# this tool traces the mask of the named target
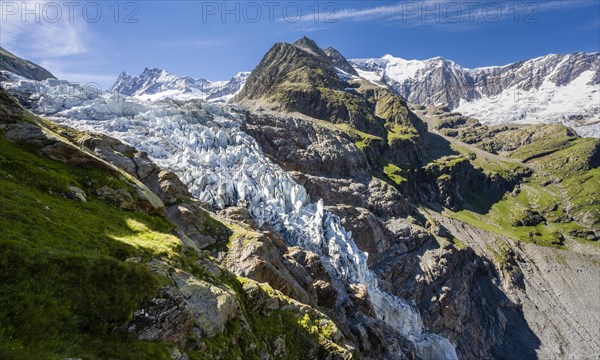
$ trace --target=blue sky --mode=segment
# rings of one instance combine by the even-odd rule
[[[291,42],[307,34],[323,47],[334,46],[348,58],[363,57],[378,57],[388,54],[409,59],[422,59],[439,56],[451,59],[466,67],[501,65],[550,53],[589,52],[600,51],[600,0],[493,1],[489,0],[333,1],[127,1],[74,1],[71,5],[61,1],[31,1],[27,2],[0,0],[0,46],[46,67],[59,77],[82,83],[94,82],[108,88],[121,70],[137,75],[146,67],[164,68],[173,73],[216,80],[229,79],[236,71],[250,71],[274,43],[280,41]]]

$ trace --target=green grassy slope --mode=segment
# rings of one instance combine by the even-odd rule
[[[54,358],[76,356],[92,359],[120,358],[125,359],[166,358],[168,346],[133,340],[124,335],[111,334],[111,329],[127,321],[136,307],[146,298],[155,294],[162,281],[141,264],[123,261],[132,256],[151,257],[174,256],[181,244],[170,232],[173,228],[165,219],[118,209],[91,197],[84,203],[63,196],[69,185],[85,189],[88,194],[93,194],[93,189],[107,184],[125,188],[121,181],[96,169],[70,168],[65,164],[39,156],[33,150],[10,142],[0,134],[0,283],[0,357],[9,359]]]
[[[507,157],[507,163],[500,164],[496,161],[482,161],[478,156],[472,163],[490,173],[497,171],[501,174],[508,168],[518,166],[527,166],[533,170],[532,176],[526,177],[515,191],[504,194],[501,200],[494,203],[486,203],[485,197],[477,193],[470,194],[469,200],[475,205],[475,209],[447,213],[451,216],[487,230],[519,240],[533,242],[540,245],[551,246],[563,246],[564,238],[569,237],[581,242],[598,246],[594,233],[600,226],[600,170],[598,166],[600,139],[580,138],[571,130],[559,125],[537,125],[533,126],[503,127],[459,127],[456,136],[463,141],[467,141],[480,148],[495,153],[500,153]],[[508,162],[509,159],[520,161],[522,165]],[[477,211],[478,205],[482,205],[485,211]]]

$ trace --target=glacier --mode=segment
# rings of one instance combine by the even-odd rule
[[[306,190],[294,181],[292,177],[265,156],[256,140],[240,129],[246,115],[244,109],[235,105],[208,103],[197,100],[166,99],[150,102],[110,92],[100,92],[60,80],[31,81],[11,75],[12,82],[1,83],[3,87],[20,99],[24,99],[33,111],[54,121],[80,130],[106,134],[147,152],[150,158],[160,166],[177,174],[196,198],[218,209],[236,205],[246,207],[259,225],[267,223],[284,236],[289,246],[298,246],[319,255],[326,269],[338,283],[361,284],[366,287],[378,317],[414,343],[419,359],[457,360],[455,348],[446,338],[426,331],[419,313],[413,304],[380,289],[377,279],[367,265],[368,254],[358,248],[350,233],[345,230],[337,216],[325,210],[322,200],[312,204]],[[344,297],[345,287],[338,285],[338,289]]]

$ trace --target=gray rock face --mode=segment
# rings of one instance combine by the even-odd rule
[[[206,213],[198,204],[193,202],[189,203],[176,204],[166,207],[166,215],[173,224],[177,226],[177,232],[180,236],[188,238],[200,249],[202,249],[215,243],[217,241],[213,238],[204,234],[206,229]]]
[[[172,343],[182,348],[191,347],[190,339],[194,339],[194,343],[201,339],[213,337],[223,332],[227,323],[238,315],[239,308],[235,293],[228,289],[219,287],[209,283],[181,270],[169,267],[165,262],[154,260],[147,265],[156,272],[168,277],[174,285],[163,288],[158,296],[150,300],[134,313],[133,319],[127,324],[127,331],[140,339],[155,341],[159,340]]]
[[[369,176],[361,176],[354,178],[345,178],[318,176],[309,175],[302,173],[294,172],[292,174],[297,182],[306,188],[311,198],[317,200],[322,198],[326,206],[335,206],[341,204],[359,208],[365,208],[379,217],[386,219],[392,217],[407,217],[411,212],[411,206],[408,200],[395,188],[389,184],[377,178]]]
[[[122,189],[115,189],[105,186],[98,189],[96,193],[99,199],[121,209],[128,210],[135,210],[135,201],[133,197],[126,191]]]
[[[185,306],[185,299],[175,289],[167,288],[162,290],[158,297],[152,299],[140,309],[135,311],[131,320],[127,327],[128,332],[134,334],[141,340],[158,341],[163,341],[172,343],[184,349],[187,343],[187,337],[194,327],[194,321],[192,313]]]
[[[67,195],[69,197],[80,202],[87,202],[87,196],[85,192],[85,191],[73,186],[68,186],[69,192]]]
[[[231,290],[215,286],[205,281],[196,278],[191,275],[181,271],[175,271],[171,276],[186,304],[186,307],[193,317],[196,328],[201,332],[201,336],[212,337],[224,331],[226,323],[237,315],[238,305],[234,294]]]
[[[260,282],[268,283],[286,295],[306,304],[316,304],[317,295],[311,280],[302,267],[297,265],[293,259],[285,256],[287,250],[284,240],[275,234],[270,232],[256,233],[237,237],[231,240],[224,263],[227,269],[236,275],[250,278]]]
[[[339,176],[351,176],[367,173],[370,168],[365,154],[353,144],[347,134],[316,125],[310,120],[305,120],[296,117],[277,115],[269,113],[251,113],[243,129],[259,141],[264,151],[274,159],[284,168],[289,171],[297,171],[317,175],[321,174]]]
[[[351,75],[359,76],[356,70],[350,63],[339,51],[332,47],[327,47],[329,48],[324,49],[325,54],[328,56],[334,66],[339,69]]]
[[[451,219],[438,217],[439,222],[462,241],[469,245],[477,255],[489,260],[493,265],[508,301],[499,308],[497,315],[502,331],[498,336],[505,337],[504,341],[491,350],[498,356],[503,353],[506,358],[534,358],[545,359],[564,358],[597,359],[600,352],[599,334],[598,299],[600,292],[598,281],[600,270],[597,266],[600,256],[598,251],[589,247],[580,247],[575,244],[570,244],[571,250],[567,251],[520,243],[489,233]],[[500,245],[511,249],[509,261],[505,263],[493,262],[493,251]],[[513,307],[523,314],[526,324],[513,322],[511,314]],[[525,345],[521,339],[530,338],[538,346]],[[528,348],[528,352],[520,352]]]

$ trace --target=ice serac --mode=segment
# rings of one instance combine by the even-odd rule
[[[508,123],[558,123],[573,127],[582,136],[600,136],[600,53],[576,53],[564,55],[552,54],[503,66],[484,67],[472,69],[464,68],[452,61],[440,57],[424,60],[407,60],[389,55],[378,58],[349,60],[360,75],[368,80],[385,84],[412,103],[423,105],[446,105],[451,109],[479,119],[483,123],[489,124]]]
[[[268,223],[284,236],[290,246],[297,246],[319,254],[327,271],[337,280],[340,294],[346,294],[344,284],[362,284],[367,289],[377,316],[414,344],[419,357],[423,359],[457,359],[455,348],[448,340],[425,330],[419,313],[412,304],[380,289],[377,279],[367,265],[367,254],[358,248],[350,233],[345,230],[337,216],[325,210],[322,201],[312,203],[303,187],[298,184],[284,171],[265,157],[254,138],[242,131],[240,127],[245,118],[245,113],[235,106],[203,103],[195,100],[182,102],[170,100],[149,104],[130,97],[116,97],[111,93],[103,93],[90,97],[83,88],[73,92],[65,81],[37,82],[23,81],[7,84],[10,91],[24,97],[33,89],[45,96],[30,95],[32,108],[57,122],[84,130],[104,133],[122,140],[146,152],[160,166],[175,172],[187,184],[194,196],[215,207],[245,206],[259,224]],[[78,94],[67,106],[63,105],[66,98],[73,97],[73,93]]]

